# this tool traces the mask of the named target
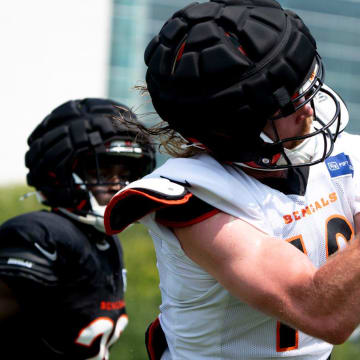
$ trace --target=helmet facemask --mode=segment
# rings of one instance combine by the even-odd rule
[[[105,144],[105,151],[89,151],[84,154],[80,154],[76,161],[74,168],[74,172],[83,180],[83,184],[89,188],[105,186],[117,186],[122,188],[130,182],[135,180],[143,175],[142,167],[147,166],[144,162],[144,151],[138,143],[131,139],[127,138],[119,138]]]
[[[144,152],[140,145],[131,139],[127,138],[120,138],[105,144],[105,150],[100,152],[90,151],[79,155],[75,163],[72,175],[75,186],[87,192],[88,196],[88,200],[83,203],[84,207],[78,207],[76,211],[72,211],[70,216],[81,222],[93,225],[99,230],[104,231],[103,219],[106,207],[112,196],[131,182],[142,176],[142,170],[145,165],[143,161]],[[70,215],[64,208],[60,208],[60,211],[65,212]]]
[[[53,208],[58,209],[78,221],[95,226],[98,229],[103,230],[103,208],[113,195],[129,182],[145,175],[155,167],[155,151],[148,138],[141,136],[133,129],[114,120],[116,116],[129,117],[135,117],[131,110],[120,104],[107,99],[88,98],[80,100],[71,100],[54,109],[38,126],[29,137],[28,142],[30,148],[25,157],[25,163],[29,170],[27,177],[28,184],[35,187],[37,191],[42,193],[41,202]]]
[[[276,147],[280,149],[279,153],[268,157],[264,156],[258,161],[240,163],[239,161],[234,163],[238,165],[266,171],[272,171],[296,167],[310,166],[322,162],[332,153],[337,136],[344,128],[348,121],[348,117],[346,106],[335,92],[323,84],[324,74],[324,70],[320,57],[317,55],[314,69],[309,78],[293,97],[292,101],[293,112],[286,113],[281,110],[268,120],[272,128],[272,138],[263,132],[259,135],[261,139],[269,148]],[[312,122],[309,129],[301,135],[292,137],[280,138],[276,123],[281,118],[289,116],[300,110],[304,106],[311,105],[313,111]]]

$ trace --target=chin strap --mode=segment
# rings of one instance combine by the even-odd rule
[[[19,198],[20,201],[23,201],[32,196],[35,196],[37,201],[41,204],[45,204],[43,203],[47,200],[46,199],[40,191],[32,191],[34,192],[30,192],[26,193]]]
[[[98,230],[104,233],[105,233],[104,221],[104,217],[100,215],[94,214],[86,214],[86,216],[84,216],[71,212],[68,210],[64,208],[59,207],[58,210],[69,217],[75,220],[85,224],[93,226]]]
[[[91,208],[91,212],[83,216],[69,211],[67,209],[59,207],[58,209],[63,213],[72,218],[78,221],[88,225],[94,226],[98,230],[105,233],[104,220],[104,215],[106,207],[99,205],[96,199],[90,190],[86,186],[81,178],[74,172],[72,175],[76,184],[79,184],[81,188],[82,188],[88,192]]]
[[[279,153],[279,154],[273,158],[273,165],[286,165],[290,164],[297,165],[310,163],[324,151],[324,145],[319,139],[320,133],[319,135],[310,137],[304,140],[297,146],[291,149],[283,148],[284,154]],[[268,172],[271,171],[279,171],[279,169],[271,168],[257,167],[255,163],[241,163],[235,162],[235,164],[244,167]],[[274,143],[265,133],[261,133],[261,139],[268,143]],[[327,137],[325,137],[326,144],[330,146],[329,141]]]
[[[104,215],[106,207],[99,205],[96,199],[90,191],[88,191],[89,195],[92,212],[87,214],[84,216],[74,213],[66,209],[61,207],[56,207],[59,211],[71,218],[82,223],[93,226],[98,230],[105,233],[104,219]],[[46,199],[40,191],[35,191],[26,193],[20,197],[21,202],[32,196],[36,196],[37,201],[41,204],[45,203]],[[77,174],[73,174],[75,181],[82,184],[83,183],[81,179]],[[86,185],[79,185],[82,186],[86,189]]]

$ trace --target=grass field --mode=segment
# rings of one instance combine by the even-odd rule
[[[127,311],[129,315],[129,324],[117,343],[113,347],[111,351],[111,359],[116,360],[143,360],[147,359],[146,351],[144,345],[144,333],[148,325],[158,315],[158,307],[160,303],[160,295],[158,287],[158,277],[155,262],[155,255],[151,240],[148,235],[145,228],[140,225],[134,225],[122,233],[120,238],[123,245],[125,256],[125,261],[128,277],[128,284],[126,296]],[[19,185],[0,187],[0,224],[7,219],[18,214],[39,209],[41,208],[34,197],[30,197],[24,201],[19,201],[19,197],[32,189]],[[356,344],[348,342],[343,345],[335,347],[332,358],[332,360],[355,360],[360,359],[360,343]]]

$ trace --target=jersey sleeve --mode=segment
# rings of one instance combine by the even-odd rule
[[[106,209],[104,219],[105,229],[108,234],[115,234],[120,232],[132,223],[137,221],[151,213],[157,213],[156,219],[160,224],[173,227],[190,225],[203,220],[220,211],[196,197],[184,186],[165,178],[145,178],[134,182],[118,192],[111,200]]]
[[[169,206],[161,209],[157,211],[155,219],[162,225],[169,227],[183,227],[195,224],[200,222],[218,213],[220,210],[205,202],[193,195],[192,195],[186,203],[178,205],[173,207]]]
[[[36,247],[37,243],[30,242],[26,228],[20,229],[16,226],[16,222],[10,222],[0,226],[0,277],[4,279],[7,283],[11,282],[12,288],[18,279],[20,284],[26,281],[30,281],[49,286],[57,283],[58,279],[55,273],[56,261],[55,257],[56,252],[48,247],[43,246]]]

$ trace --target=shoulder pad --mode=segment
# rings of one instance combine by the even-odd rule
[[[168,206],[172,206],[181,205],[189,201],[192,195],[185,187],[181,185],[164,178],[146,178],[133,182],[117,193],[110,201],[106,208],[104,219],[106,233],[112,235],[120,232],[132,223],[140,219],[150,213]]]

